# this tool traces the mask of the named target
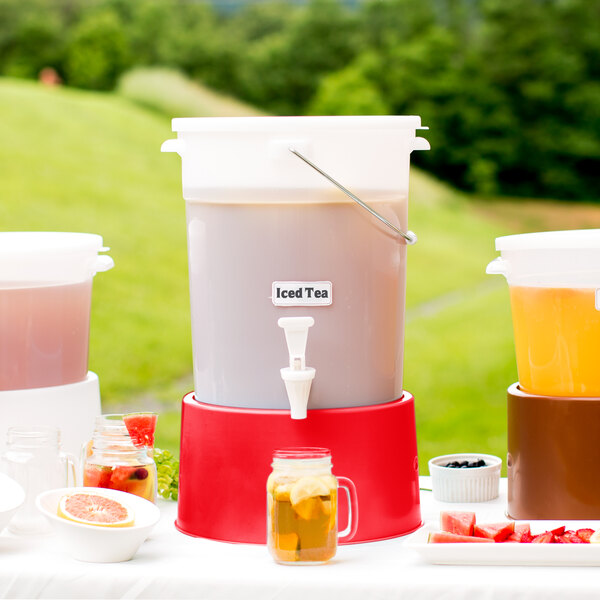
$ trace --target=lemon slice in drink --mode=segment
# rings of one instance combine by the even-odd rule
[[[329,495],[330,490],[323,480],[313,476],[301,477],[297,482],[295,482],[290,492],[290,500],[293,507],[294,507],[304,500],[315,497]]]
[[[57,512],[58,516],[82,524],[109,527],[126,527],[134,525],[134,514],[132,509],[121,501],[96,493],[81,492],[62,495],[59,502]]]
[[[290,493],[293,488],[293,484],[289,483],[285,483],[275,487],[274,496],[277,501],[290,501]]]

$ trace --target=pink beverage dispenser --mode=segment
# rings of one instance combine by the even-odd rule
[[[91,432],[94,418],[100,411],[100,398],[98,377],[87,369],[92,284],[95,273],[111,269],[114,263],[111,257],[99,253],[109,249],[103,246],[102,237],[94,234],[62,232],[0,232],[0,425],[0,451],[4,448],[8,427],[51,426],[61,428],[62,449],[76,454]]]
[[[163,143],[162,151],[178,153],[182,159],[183,195],[186,201],[195,391],[183,399],[178,528],[187,534],[229,541],[266,542],[265,485],[274,449],[286,446],[318,446],[330,448],[336,468],[356,483],[361,516],[355,541],[381,539],[410,532],[420,525],[417,454],[413,398],[402,386],[405,286],[407,245],[417,239],[406,227],[410,152],[430,146],[415,133],[422,127],[418,116],[364,117],[282,117],[173,119],[178,138]]]

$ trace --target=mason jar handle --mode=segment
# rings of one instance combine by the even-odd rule
[[[75,457],[71,454],[60,452],[60,460],[65,464],[67,471],[67,476],[66,487],[77,487],[77,474],[76,461]]]
[[[345,490],[348,504],[348,522],[346,528],[342,531],[338,533],[338,540],[343,538],[347,541],[351,540],[355,535],[357,531],[359,514],[358,507],[358,499],[355,485],[349,478],[341,476],[336,476],[338,483],[338,487]]]

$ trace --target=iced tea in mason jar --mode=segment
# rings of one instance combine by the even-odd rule
[[[331,451],[324,448],[288,448],[275,451],[272,464],[273,470],[267,481],[267,543],[270,553],[277,562],[288,564],[317,564],[326,562],[336,555],[338,540],[337,512],[338,494],[338,479],[347,485],[339,486],[347,489],[349,500],[349,525],[339,537],[353,538],[357,525],[357,513],[356,492],[351,480],[342,477],[336,478],[332,473]]]

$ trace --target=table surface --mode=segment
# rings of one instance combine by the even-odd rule
[[[597,568],[585,567],[436,565],[427,563],[407,542],[410,536],[379,542],[340,546],[336,558],[326,565],[293,567],[275,564],[264,546],[223,543],[186,536],[175,529],[176,503],[160,501],[161,519],[132,561],[112,564],[92,564],[75,561],[65,554],[53,536],[15,537],[5,531],[0,537],[0,598],[189,598],[226,599],[230,598],[304,600],[347,598],[387,600],[396,598],[423,599],[464,599],[525,598],[564,599],[568,593],[579,598],[600,598],[600,578]],[[437,524],[440,510],[458,509],[471,510],[489,519],[503,520],[506,507],[506,480],[502,480],[500,498],[486,503],[457,505],[437,502],[430,491],[421,491],[422,516],[425,523]],[[420,479],[422,487],[429,487],[429,477]]]

